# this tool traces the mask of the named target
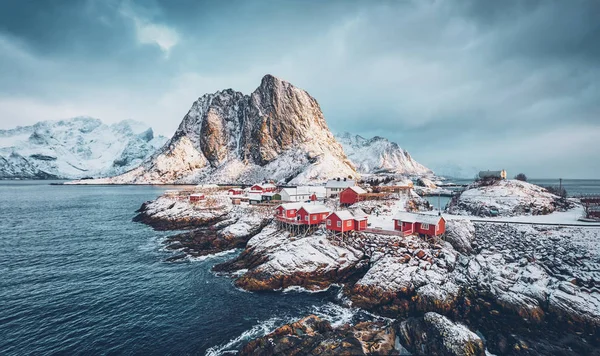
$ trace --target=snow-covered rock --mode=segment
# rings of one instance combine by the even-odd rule
[[[422,318],[412,318],[402,322],[398,328],[398,335],[402,344],[410,350],[414,355],[437,355],[460,356],[482,356],[486,355],[485,348],[483,342],[479,336],[470,330],[464,325],[453,322],[447,318],[437,313],[430,312],[425,314]]]
[[[360,173],[374,174],[387,173],[409,175],[417,175],[432,174],[431,170],[414,160],[408,152],[400,147],[397,143],[391,142],[383,137],[377,136],[370,139],[366,139],[359,135],[353,135],[346,132],[335,136],[338,141],[342,146],[347,156],[354,164]]]
[[[492,215],[505,216],[524,215],[545,215],[553,212],[559,207],[567,207],[568,203],[557,196],[536,185],[517,180],[499,180],[492,183],[480,182],[476,182],[469,186],[450,207],[449,212],[453,214],[485,216]]]
[[[103,124],[99,119],[80,117],[74,119],[58,121],[42,121],[33,125],[7,130],[0,130],[0,178],[14,178],[27,179],[104,177],[122,173],[137,166],[166,142],[166,137],[154,136],[152,129],[140,123],[129,120],[110,125]]]
[[[248,290],[272,290],[298,286],[312,290],[324,289],[335,283],[339,283],[357,271],[364,254],[360,251],[348,246],[341,246],[332,242],[324,233],[320,232],[306,236],[292,236],[286,231],[277,229],[274,222],[249,240],[246,249],[237,259],[214,268],[218,271],[233,272],[237,270],[248,270],[236,281],[236,285]]]
[[[247,95],[229,89],[202,96],[192,106],[174,135],[163,148],[137,168],[120,176],[86,183],[107,183],[112,184],[135,183],[252,183],[267,179],[294,184],[326,180],[335,177],[358,177],[357,171],[329,130],[317,101],[305,91],[273,76],[267,74],[253,94]]]

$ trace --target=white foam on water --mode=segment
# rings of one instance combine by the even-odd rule
[[[236,249],[230,249],[232,250],[228,250],[213,254],[211,254],[203,256],[195,257],[191,256],[187,256],[187,259],[191,262],[199,262],[214,258],[220,257],[234,253],[238,250]]]
[[[351,323],[355,315],[361,310],[357,308],[349,308],[330,302],[320,306],[314,306],[312,312],[312,313],[325,320],[329,321],[334,328],[341,326],[345,324]]]
[[[310,290],[300,286],[291,286],[282,290],[282,293],[290,293],[294,292],[299,293],[308,293],[312,294],[325,292],[329,290],[330,286],[324,289],[314,290]]]
[[[206,353],[207,356],[215,356],[227,354],[233,354],[237,353],[239,347],[243,342],[261,337],[271,332],[282,325],[292,322],[294,320],[287,320],[277,317],[273,317],[254,326],[250,329],[245,331],[240,335],[232,339],[227,343],[209,348]]]

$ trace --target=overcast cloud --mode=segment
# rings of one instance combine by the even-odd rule
[[[600,178],[600,1],[594,1],[282,1],[145,1],[83,0],[23,1],[5,0],[0,5],[0,128],[79,116],[94,116],[110,124],[127,118],[145,122],[161,134],[171,135],[195,99],[203,94],[230,87],[248,94],[256,88],[264,74],[270,73],[305,89],[319,101],[332,132],[348,131],[368,137],[379,134],[403,145],[417,160],[435,170],[454,165],[479,169],[508,169],[510,176],[522,171],[534,177]]]

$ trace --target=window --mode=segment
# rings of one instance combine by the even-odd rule
[[[423,223],[422,222],[421,227],[422,229],[427,230],[430,228],[429,224]]]
[[[337,227],[341,227],[341,221],[338,221],[337,223]]]
[[[317,220],[317,216],[315,214],[313,217],[312,215],[312,220],[315,221]]]
[[[328,218],[326,222],[327,226],[331,226],[331,220],[329,219]]]
[[[346,223],[346,226],[349,227],[352,225],[352,221],[348,220]]]
[[[305,221],[309,221],[309,215],[306,215],[305,217]]]

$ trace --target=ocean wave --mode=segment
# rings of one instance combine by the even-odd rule
[[[191,262],[199,262],[204,261],[208,259],[216,258],[228,255],[237,252],[238,249],[230,249],[232,250],[228,250],[213,254],[195,257],[193,256],[189,256],[185,257]]]
[[[313,306],[313,307],[311,312],[321,318],[330,322],[333,327],[338,327],[352,322],[357,315],[361,312],[361,309],[355,308],[350,308],[346,307],[330,302],[323,305]]]
[[[308,293],[312,294],[325,292],[329,290],[330,286],[324,289],[316,290],[310,290],[300,286],[291,286],[282,290],[282,293],[290,293],[294,292],[299,293]]]
[[[236,354],[239,348],[243,342],[263,336],[271,332],[280,326],[294,321],[290,319],[288,320],[278,317],[273,317],[257,324],[250,329],[246,331],[222,345],[215,346],[208,349],[206,353],[207,356],[215,356],[227,354]]]

